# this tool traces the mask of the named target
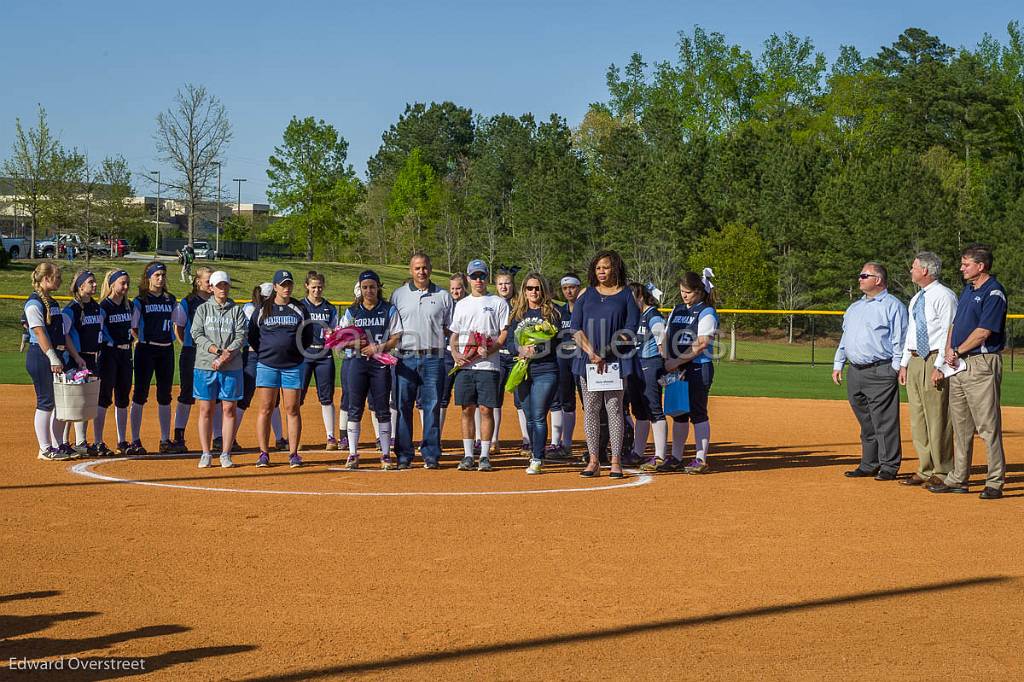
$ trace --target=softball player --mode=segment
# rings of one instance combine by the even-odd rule
[[[658,463],[664,460],[667,446],[668,432],[667,424],[662,407],[662,387],[659,381],[665,373],[665,365],[661,350],[666,328],[665,322],[657,307],[657,301],[650,289],[634,281],[629,286],[641,312],[640,321],[637,331],[637,355],[641,370],[630,376],[627,385],[627,397],[635,420],[632,459],[639,461],[643,459],[649,432],[654,430],[655,456],[641,463],[641,471],[655,471]]]
[[[707,470],[707,457],[710,441],[710,427],[707,409],[709,391],[714,377],[713,352],[713,341],[718,329],[718,317],[714,305],[716,299],[706,269],[704,277],[694,272],[687,272],[677,281],[683,303],[674,307],[669,319],[666,339],[664,344],[665,368],[668,372],[678,371],[688,383],[690,412],[673,418],[671,454],[657,467],[657,471],[673,471],[680,469],[691,421],[694,426],[696,457],[684,466],[684,472],[697,475]]]
[[[386,470],[395,468],[390,455],[391,443],[390,400],[391,386],[391,368],[372,359],[373,354],[390,352],[397,344],[403,329],[397,309],[381,296],[382,288],[379,276],[372,269],[359,274],[361,297],[345,311],[342,326],[354,325],[364,329],[371,342],[343,362],[350,366],[347,389],[349,455],[346,461],[346,469],[358,469],[358,445],[364,408],[368,395],[378,420],[378,435],[381,451],[381,468]]]
[[[575,273],[568,273],[560,279],[560,288],[565,301],[564,305],[555,304],[561,319],[557,357],[559,373],[558,389],[551,413],[552,430],[551,445],[547,448],[546,457],[554,459],[572,457],[572,445],[576,416],[576,397],[579,390],[572,372],[572,361],[578,349],[570,327],[572,313],[581,288],[581,281]]]
[[[63,314],[70,322],[69,338],[72,346],[85,361],[87,370],[98,376],[98,357],[100,349],[102,320],[100,307],[94,298],[97,287],[97,280],[91,271],[83,270],[76,273],[71,289],[72,301],[63,309]],[[99,454],[106,456],[111,454],[104,444],[102,453],[98,451],[99,442],[94,445],[89,444],[86,438],[87,426],[86,422],[74,422],[76,436],[75,443],[72,448],[80,456],[95,456]],[[100,430],[98,424],[94,422],[94,437]]]
[[[139,287],[139,292],[133,303],[133,330],[136,340],[134,363],[134,388],[130,416],[133,439],[127,454],[134,455],[145,455],[146,451],[141,442],[141,431],[143,408],[148,400],[150,386],[155,374],[156,382],[156,393],[161,434],[159,449],[160,453],[172,453],[176,451],[170,440],[171,414],[171,394],[175,368],[173,319],[176,302],[175,297],[166,290],[166,265],[156,260],[146,265]]]
[[[117,438],[116,455],[128,455],[127,429],[128,411],[132,382],[133,361],[131,351],[133,308],[128,298],[129,276],[125,270],[110,270],[105,276],[101,292],[100,308],[102,319],[101,335],[103,341],[99,357],[100,394],[98,402],[99,409],[95,426],[95,437],[98,441],[97,448],[102,457],[106,413],[112,402],[115,406],[115,414]]]
[[[289,465],[296,468],[303,464],[298,452],[301,433],[300,395],[302,388],[304,353],[312,341],[312,325],[307,324],[309,313],[305,307],[292,299],[293,277],[288,270],[278,270],[273,277],[274,296],[267,299],[250,320],[248,336],[251,352],[257,353],[256,398],[259,410],[256,427],[260,451],[257,467],[269,467],[269,438],[270,416],[279,398],[288,424]]]
[[[175,309],[173,319],[175,334],[181,345],[179,356],[179,391],[174,421],[174,434],[172,445],[172,452],[184,453],[188,451],[185,441],[185,432],[190,415],[191,409],[195,402],[193,381],[196,355],[196,350],[191,333],[191,329],[197,308],[211,298],[210,278],[213,271],[209,266],[202,266],[196,269],[192,277],[192,291],[178,303]]]
[[[300,405],[304,403],[311,379],[315,376],[316,380],[317,396],[321,406],[322,417],[326,432],[326,450],[333,451],[338,449],[338,443],[335,437],[335,415],[334,398],[336,367],[333,353],[324,349],[324,332],[337,326],[338,318],[337,309],[328,301],[323,298],[325,279],[323,274],[310,270],[305,279],[306,297],[300,301],[309,313],[309,318],[316,324],[312,325],[312,344],[303,366],[303,385],[301,394]]]
[[[38,459],[60,461],[75,458],[75,453],[63,442],[64,422],[55,419],[53,375],[64,373],[64,361],[60,355],[69,345],[68,335],[69,325],[51,294],[61,286],[61,274],[59,268],[50,261],[38,264],[32,274],[33,293],[29,296],[24,306],[24,313],[31,333],[26,360],[26,369],[33,380],[36,396],[36,409],[34,417],[34,426],[39,447]]]
[[[256,385],[257,354],[250,351],[247,337],[242,352],[243,374],[243,398],[237,402],[237,407],[235,425],[235,440],[234,449],[241,449],[237,441],[237,437],[244,414],[250,406],[255,393]],[[245,304],[242,309],[247,321],[251,321],[254,312],[262,307],[264,301],[273,296],[274,292],[273,284],[269,282],[264,282],[253,289],[251,301]],[[283,436],[283,430],[279,407],[275,407],[271,415],[271,427],[274,433],[276,450],[287,451],[288,447],[287,441]],[[213,427],[216,431],[216,422]]]

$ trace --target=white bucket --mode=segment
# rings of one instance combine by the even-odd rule
[[[54,383],[55,416],[57,420],[68,421],[86,421],[94,419],[97,415],[100,384],[99,378],[95,378],[83,384],[71,384],[59,382]]]

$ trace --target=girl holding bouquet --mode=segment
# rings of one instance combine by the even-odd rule
[[[545,278],[537,272],[530,272],[524,280],[521,295],[512,306],[510,329],[514,330],[513,348],[522,367],[526,367],[527,375],[515,388],[515,393],[526,414],[531,453],[527,474],[541,474],[547,439],[547,415],[553,404],[558,388],[559,372],[554,339],[561,325],[561,316],[552,301],[550,286]]]

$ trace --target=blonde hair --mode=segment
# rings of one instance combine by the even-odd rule
[[[114,273],[119,271],[121,269],[109,269],[104,275],[101,287],[100,301],[110,298],[112,294],[110,278]],[[131,307],[127,293],[123,297],[122,305],[128,311]],[[130,283],[130,275],[126,274],[129,278]]]
[[[541,298],[540,305],[541,317],[546,321],[556,325],[560,317],[553,304],[550,284],[544,276],[537,272],[530,272],[522,281],[522,286],[519,294],[512,303],[511,317],[516,320],[523,320],[529,307],[524,288],[529,281],[536,280],[541,288]]]
[[[60,270],[53,262],[45,261],[38,264],[32,273],[31,278],[33,289],[45,303],[45,319],[47,326],[51,321],[51,307],[57,303],[49,293],[43,290],[42,285],[43,280],[60,274]]]
[[[83,268],[75,273],[71,283],[70,292],[73,299],[80,304],[85,302],[79,296],[78,288],[75,285],[81,275],[87,272],[93,273],[88,270]],[[95,279],[95,275],[93,274],[93,278]]]
[[[169,298],[169,294],[167,290],[166,281],[166,267],[161,261],[153,260],[146,264],[143,269],[143,273],[138,286],[138,291],[139,297],[144,299],[146,296],[150,295],[149,284],[149,277],[147,277],[145,273],[151,267],[155,265],[160,265],[164,266],[165,278],[165,285],[161,294],[163,298]]]
[[[198,292],[198,288],[199,282],[204,274],[208,275],[212,275],[214,271],[210,266],[201,266],[195,269],[192,279],[192,295],[196,295]]]

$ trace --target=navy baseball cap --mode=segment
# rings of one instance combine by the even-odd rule
[[[272,281],[274,285],[278,285],[287,282],[294,282],[291,272],[287,270],[282,269],[275,272],[274,276]]]
[[[380,286],[381,282],[379,275],[375,271],[371,270],[366,270],[361,273],[358,277],[358,282],[362,283],[361,282],[365,280],[373,280]]]
[[[475,259],[470,261],[467,267],[467,275],[471,275],[477,273],[482,273],[489,276],[489,269],[486,263],[480,259]]]

